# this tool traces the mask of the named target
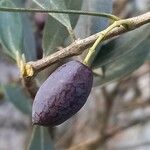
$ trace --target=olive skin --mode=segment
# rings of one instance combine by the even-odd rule
[[[53,72],[43,84],[42,84],[37,93],[34,100],[32,110],[32,123],[35,124],[45,126],[54,126],[58,125],[62,123],[78,112],[83,106],[85,103],[90,93],[92,87],[93,79],[93,74],[90,68],[89,68],[80,62],[75,60],[73,60],[61,66]]]

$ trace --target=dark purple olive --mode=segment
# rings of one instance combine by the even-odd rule
[[[42,85],[36,95],[33,103],[32,114],[32,120],[33,124],[41,125],[46,126],[53,126],[61,124],[79,111],[85,103],[90,93],[92,86],[93,79],[93,75],[91,69],[86,66],[78,61],[71,61],[61,66],[51,74],[48,78]]]

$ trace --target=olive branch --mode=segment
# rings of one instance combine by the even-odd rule
[[[24,8],[16,8],[2,7],[1,6],[0,11],[13,12],[30,12],[51,13],[55,13],[72,14],[85,15],[98,16],[108,18],[112,20],[113,22],[109,27],[102,31],[98,33],[92,35],[84,39],[80,39],[76,40],[68,46],[48,56],[42,58],[42,59],[34,61],[26,62],[23,56],[24,55],[20,56],[17,54],[16,55],[17,64],[20,70],[21,76],[26,85],[28,85],[32,86],[31,82],[36,74],[37,74],[44,69],[56,63],[71,57],[74,56],[80,55],[84,51],[89,48],[89,51],[83,62],[85,64],[89,66],[90,66],[93,60],[96,53],[96,46],[104,41],[120,35],[122,34],[138,28],[143,25],[150,23],[150,12],[131,18],[125,19],[121,19],[118,17],[111,14],[94,12],[90,12],[77,10],[48,10]],[[27,86],[29,90],[30,93],[35,93],[33,89],[31,87],[31,89]],[[34,94],[30,94],[33,95],[34,97]]]
[[[29,78],[35,75],[42,70],[51,65],[57,62],[65,59],[70,57],[79,55],[93,44],[93,45],[89,50],[89,52],[86,57],[84,61],[84,63],[88,65],[91,63],[92,59],[92,57],[95,53],[95,49],[98,44],[103,41],[110,39],[114,37],[138,28],[143,25],[146,24],[150,23],[150,12],[148,12],[139,16],[127,19],[121,19],[119,20],[114,22],[114,23],[104,30],[98,33],[92,35],[84,39],[74,41],[72,44],[48,56],[36,61],[32,61],[25,64],[26,65],[28,65],[29,66],[24,68],[28,68],[25,72],[27,73],[23,76],[25,77],[29,77]],[[33,74],[30,73],[32,72]]]

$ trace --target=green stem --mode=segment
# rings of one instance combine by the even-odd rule
[[[123,25],[125,28],[126,26],[130,27],[131,22],[130,22],[126,20],[118,20],[120,21],[116,21],[111,25],[107,28],[101,32],[99,32],[99,36],[98,38],[93,45],[89,50],[89,51],[83,62],[85,65],[90,66],[91,66],[92,63],[95,57],[96,53],[96,48],[102,41],[109,32],[116,27],[121,26],[119,25]]]
[[[49,10],[45,9],[44,10],[40,9],[26,8],[14,8],[4,7],[0,7],[0,11],[11,12],[33,12],[48,13],[57,13],[68,14],[72,14],[85,15],[96,16],[108,18],[112,20],[118,20],[120,19],[116,16],[111,14],[104,13],[92,12],[83,11],[79,10],[54,10],[56,9],[52,10],[53,9]]]

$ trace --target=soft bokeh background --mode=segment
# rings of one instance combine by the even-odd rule
[[[93,142],[93,150],[97,149],[112,150],[150,150],[150,77],[150,62],[146,61],[141,67],[128,76],[118,81],[115,81],[101,87],[94,87],[85,106],[80,110],[78,114],[73,117],[63,124],[58,127],[54,130],[54,136],[53,140],[57,150],[66,149],[78,146],[79,144],[83,145],[82,149],[87,149],[85,146]],[[26,115],[20,112],[14,105],[4,98],[0,91],[0,150],[24,150],[30,133],[30,124],[31,126],[30,118]],[[121,17],[122,18],[126,18],[149,11],[150,11],[150,0],[113,0],[113,14]],[[16,66],[11,63],[13,62],[0,52],[0,84],[10,84],[9,83],[18,79],[19,72]],[[37,43],[38,57],[41,58],[41,40],[44,21],[46,16],[38,13],[36,14],[32,14],[31,17],[34,23],[35,37],[36,35]],[[76,31],[78,36],[83,37],[88,34],[92,34],[88,28],[91,20],[84,17],[84,19],[80,18],[78,24],[87,21],[87,27],[78,25]],[[103,132],[112,133],[113,129],[115,132],[110,137],[106,137],[103,141],[97,139],[103,136]],[[87,8],[88,3],[84,0],[83,7]],[[150,50],[150,47],[146,48]],[[93,21],[92,23],[97,23]]]

